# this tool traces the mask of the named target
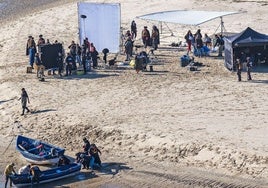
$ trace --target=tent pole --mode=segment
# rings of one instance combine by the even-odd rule
[[[160,26],[160,31],[162,35],[162,22],[161,21],[159,22]]]
[[[223,34],[223,30],[224,26],[223,18],[221,17],[220,16],[221,21],[220,25],[221,23],[221,36]]]
[[[172,31],[168,26],[167,23],[164,22],[167,27],[171,33],[171,36],[175,36],[174,35]]]
[[[224,31],[225,33],[226,31],[226,30],[224,26],[223,17],[220,17],[221,20],[219,25],[215,31],[215,34],[220,27],[220,32],[222,36]]]

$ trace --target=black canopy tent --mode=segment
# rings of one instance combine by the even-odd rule
[[[224,44],[225,50],[224,49],[225,59],[225,65],[227,69],[231,70],[235,70],[235,63],[234,63],[237,58],[240,58],[241,52],[243,52],[249,57],[253,58],[255,65],[258,60],[266,61],[265,62],[267,65],[268,61],[268,35],[262,34],[257,32],[249,27],[240,33],[230,36],[224,37],[225,45]]]

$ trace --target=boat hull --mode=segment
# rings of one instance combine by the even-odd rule
[[[62,166],[55,168],[50,169],[42,171],[39,180],[39,184],[42,184],[51,182],[73,176],[80,173],[81,168],[81,164],[76,163],[72,163],[72,164]],[[11,177],[13,184],[17,187],[23,187],[30,186],[32,185],[31,176],[29,175],[24,174],[20,175],[15,175]],[[32,183],[35,184],[37,183]]]
[[[63,155],[65,151],[65,149],[61,148],[45,142],[39,140],[33,139],[20,135],[17,136],[16,146],[16,150],[20,152],[23,157],[29,162],[33,164],[46,165],[56,164],[59,160],[59,156]]]

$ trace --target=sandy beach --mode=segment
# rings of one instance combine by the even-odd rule
[[[84,75],[75,75],[61,78],[57,75],[46,75],[44,83],[38,80],[35,73],[27,74],[28,57],[24,54],[28,35],[32,35],[37,39],[39,34],[43,34],[44,38],[63,43],[65,51],[72,40],[78,43],[77,1],[64,1],[41,1],[44,5],[37,8],[34,2],[30,12],[31,1],[25,1],[24,6],[14,6],[1,17],[2,23],[0,30],[0,106],[1,110],[0,135],[0,150],[2,154],[0,165],[1,173],[9,162],[16,162],[16,169],[27,163],[15,149],[14,135],[20,134],[43,140],[65,148],[68,156],[74,157],[75,153],[82,149],[82,138],[86,137],[100,148],[102,152],[103,169],[99,171],[82,170],[79,176],[42,186],[43,187],[106,187],[110,188],[137,187],[210,187],[263,188],[268,187],[268,140],[267,136],[268,110],[267,92],[268,88],[268,72],[252,72],[253,81],[247,82],[245,72],[242,73],[242,82],[238,82],[236,73],[228,71],[224,66],[224,59],[215,58],[217,52],[210,57],[194,58],[204,65],[197,71],[193,72],[184,67],[180,67],[180,57],[186,53],[186,47],[170,50],[169,45],[173,42],[184,41],[183,37],[190,28],[193,32],[200,28],[203,33],[214,34],[220,23],[219,18],[196,27],[172,24],[167,24],[175,36],[171,35],[166,25],[163,26],[160,49],[155,52],[154,72],[141,72],[137,74],[134,69],[105,68],[101,67]],[[244,13],[224,17],[224,27],[229,32],[240,32],[249,27],[259,32],[268,34],[267,15],[268,1],[226,0],[227,1],[190,0],[128,1],[96,1],[102,3],[112,3],[116,2],[121,4],[121,24],[124,33],[129,29],[132,20],[136,20],[138,31],[137,45],[141,43],[140,34],[144,24],[149,28],[158,23],[141,20],[135,17],[148,13],[171,10],[240,11]],[[31,113],[21,117],[20,91],[23,86],[29,94]],[[125,55],[118,56],[118,61],[124,61]],[[0,1],[0,8],[4,6],[7,1]],[[108,59],[112,58],[115,54],[109,54]],[[11,16],[17,11],[19,16]],[[20,128],[14,122],[19,121]]]

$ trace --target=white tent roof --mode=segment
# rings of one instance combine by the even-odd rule
[[[170,11],[158,12],[144,15],[136,17],[141,19],[150,20],[164,22],[181,24],[190,25],[196,25],[196,26],[206,22],[214,19],[220,17],[233,14],[237,14],[240,12],[228,12],[208,11],[196,11],[178,10],[173,10],[175,11]]]

